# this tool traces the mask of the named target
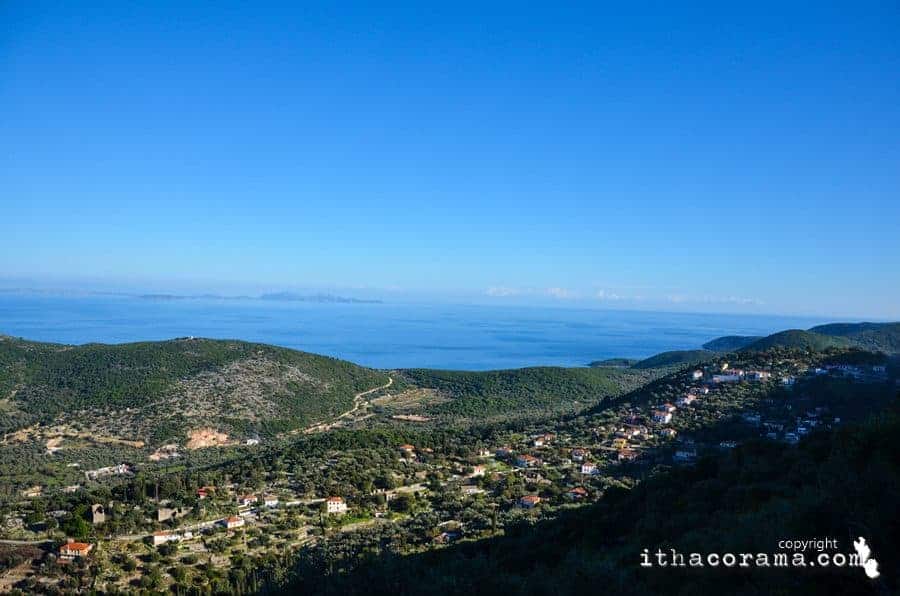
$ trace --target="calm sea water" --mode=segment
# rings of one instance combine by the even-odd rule
[[[665,350],[698,348],[705,342],[720,335],[761,335],[789,328],[806,328],[826,321],[801,317],[693,314],[513,307],[403,304],[332,304],[205,300],[159,301],[122,297],[61,297],[0,294],[0,333],[42,341],[76,344],[91,342],[114,343],[171,338],[190,335],[213,338],[232,338],[273,344],[343,358],[363,365],[381,368],[421,367],[478,370],[544,365],[580,366],[597,359],[616,357],[643,358]]]

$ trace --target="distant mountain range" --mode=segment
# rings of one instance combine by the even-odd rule
[[[369,299],[343,296],[326,293],[304,294],[286,291],[266,293],[257,296],[245,295],[227,295],[210,293],[192,294],[153,293],[139,294],[125,292],[67,289],[21,288],[0,288],[0,294],[27,294],[65,296],[110,296],[158,301],[205,300],[225,300],[229,301],[252,300],[259,300],[289,302],[334,303],[373,304],[379,304],[384,302],[379,299]]]

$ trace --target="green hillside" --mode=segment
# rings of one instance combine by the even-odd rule
[[[879,351],[891,354],[900,353],[900,323],[833,323],[813,327],[807,331],[791,330],[778,333],[766,337],[750,336],[724,336],[707,342],[703,347],[708,350],[723,352],[736,351],[745,348],[757,350],[777,347],[824,349],[830,347],[847,347],[851,346],[870,351]]]
[[[476,417],[504,415],[570,408],[579,405],[592,405],[607,397],[618,395],[644,383],[648,377],[637,372],[610,368],[581,368],[534,367],[519,369],[479,372],[412,369],[402,371],[402,376],[412,385],[437,391],[450,400],[436,407],[435,413]]]
[[[809,331],[825,335],[847,338],[860,348],[872,351],[880,351],[888,353],[900,353],[900,323],[837,323],[813,327]]]
[[[708,350],[722,352],[730,352],[739,350],[756,341],[762,339],[762,336],[724,336],[712,340],[702,345],[702,347]]]
[[[634,369],[646,369],[679,366],[685,366],[695,364],[709,360],[717,355],[716,353],[708,350],[683,350],[679,351],[673,351],[663,352],[635,363],[632,367]]]
[[[589,362],[589,367],[609,367],[628,368],[640,361],[638,359],[622,358],[611,358],[602,360]]]
[[[186,339],[113,345],[97,344],[70,346],[38,343],[3,337],[0,344],[0,431],[5,432],[35,424],[50,425],[59,423],[63,414],[66,424],[93,431],[103,430],[128,439],[154,442],[181,436],[190,428],[209,426],[224,432],[243,434],[286,430],[326,418],[351,407],[353,394],[386,383],[387,375],[340,360],[272,346],[229,340]]]
[[[819,351],[831,348],[845,348],[853,346],[854,342],[842,337],[826,335],[802,330],[787,330],[767,336],[749,344],[741,349],[747,351],[762,351],[774,348],[805,349]]]

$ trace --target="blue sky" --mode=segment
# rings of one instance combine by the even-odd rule
[[[177,291],[248,291],[305,288],[463,301],[900,318],[900,7],[894,3],[754,3],[739,10],[716,3],[690,5],[597,3],[527,7],[519,3],[393,3],[154,3],[6,1],[0,6],[0,275],[7,284],[89,284]]]

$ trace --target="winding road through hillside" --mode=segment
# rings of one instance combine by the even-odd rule
[[[307,428],[302,431],[305,434],[327,431],[341,424],[342,420],[354,415],[362,407],[365,402],[365,397],[379,391],[389,388],[393,383],[393,378],[389,377],[386,384],[356,394],[353,399],[353,407],[337,416],[333,421],[326,423],[318,423]]]

